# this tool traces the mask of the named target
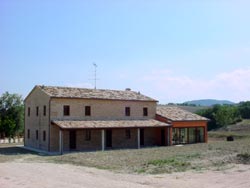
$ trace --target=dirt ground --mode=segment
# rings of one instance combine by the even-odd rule
[[[78,188],[89,187],[94,188],[100,187],[104,188],[113,187],[119,188],[132,187],[149,187],[188,188],[192,187],[193,188],[250,188],[250,165],[239,165],[225,171],[216,171],[194,172],[189,171],[187,172],[168,174],[154,175],[146,175],[130,174],[114,173],[110,171],[67,164],[44,163],[34,162],[21,162],[17,161],[5,163],[0,163],[0,187],[17,188],[52,188],[56,187],[65,188]]]

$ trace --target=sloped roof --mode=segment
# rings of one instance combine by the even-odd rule
[[[141,94],[140,93],[140,92],[131,91],[123,90],[125,91],[115,90],[94,89],[79,88],[65,87],[64,87],[42,86],[35,86],[38,87],[48,95],[51,97],[62,98],[74,98],[95,99],[99,99],[120,100],[125,100],[146,101],[152,101],[157,102],[156,100]]]
[[[92,128],[96,129],[105,128],[134,128],[153,127],[164,127],[169,126],[171,125],[152,119],[148,120],[111,120],[105,121],[101,120],[95,121],[83,121],[85,120],[79,121],[66,120],[60,121],[52,121],[52,123],[58,126],[63,129],[84,129],[82,128],[88,129]]]
[[[210,120],[206,118],[193,113],[187,111],[177,107],[167,106],[157,106],[156,114],[166,118],[172,121],[207,121]]]

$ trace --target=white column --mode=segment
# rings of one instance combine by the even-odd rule
[[[138,128],[137,131],[137,139],[138,145],[138,149],[140,149],[140,128]]]
[[[60,154],[63,154],[63,138],[62,131],[60,128],[59,133],[59,150]]]
[[[106,150],[105,149],[105,130],[103,129],[101,130],[102,140],[102,151]]]

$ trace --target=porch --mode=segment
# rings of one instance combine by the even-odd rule
[[[170,145],[170,136],[169,125],[155,120],[130,120],[128,121],[123,120],[119,121],[53,121],[52,123],[53,135],[58,135],[57,138],[53,138],[51,142],[51,150],[58,150],[61,154],[66,151],[91,151],[112,149],[135,148],[158,146]]]

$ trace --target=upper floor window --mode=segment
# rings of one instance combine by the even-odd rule
[[[46,106],[44,104],[43,109],[43,115],[46,116]]]
[[[91,116],[91,106],[85,106],[85,116]]]
[[[30,115],[30,107],[28,107],[28,118]]]
[[[125,107],[125,114],[126,116],[130,116],[130,107]]]
[[[145,107],[143,109],[143,116],[148,116],[148,109],[149,108]]]
[[[36,110],[36,116],[40,115],[39,114],[39,107],[37,105]]]
[[[70,106],[68,105],[64,105],[63,108],[63,112],[64,116],[69,116],[70,114]]]

